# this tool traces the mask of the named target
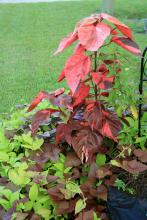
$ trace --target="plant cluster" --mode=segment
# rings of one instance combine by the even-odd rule
[[[12,219],[21,220],[26,219],[33,220],[48,219],[62,220],[66,219],[85,220],[108,220],[106,209],[107,194],[109,186],[114,186],[134,195],[134,189],[127,187],[125,180],[119,179],[119,173],[124,171],[129,173],[133,177],[138,178],[139,174],[147,170],[147,150],[145,149],[146,135],[145,132],[142,140],[137,137],[137,111],[135,105],[131,106],[129,114],[121,108],[118,97],[124,94],[120,75],[123,74],[122,67],[122,63],[119,58],[122,54],[113,49],[109,54],[107,48],[115,43],[124,49],[134,54],[139,56],[141,53],[137,45],[133,40],[131,31],[128,27],[112,16],[103,13],[94,15],[84,19],[79,22],[72,33],[62,40],[55,54],[59,53],[76,41],[78,41],[73,54],[67,61],[63,70],[59,76],[58,82],[66,79],[70,91],[61,88],[53,92],[47,92],[41,91],[32,102],[27,110],[22,110],[12,114],[9,118],[6,116],[1,120],[0,143],[0,186],[0,202],[3,219]],[[112,103],[112,93],[114,98]]]

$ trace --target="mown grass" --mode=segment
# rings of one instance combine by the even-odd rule
[[[0,5],[0,25],[1,29],[0,34],[0,105],[0,111],[9,111],[9,109],[17,103],[29,102],[39,90],[53,90],[59,86],[56,82],[57,76],[60,72],[68,55],[71,54],[71,48],[67,49],[64,53],[54,58],[52,55],[60,40],[60,39],[73,30],[75,24],[78,20],[100,9],[100,1],[92,0],[90,1],[45,3],[29,4],[14,4]],[[115,12],[117,16],[129,23],[128,18],[143,18],[145,15],[145,11],[147,7],[147,0],[121,0],[117,0]],[[135,34],[135,38],[143,50],[146,44],[146,35],[142,34]],[[124,55],[129,57],[130,61],[129,65],[135,66],[136,59],[128,53]],[[130,24],[134,27],[133,23]]]

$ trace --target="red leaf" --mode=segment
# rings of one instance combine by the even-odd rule
[[[51,109],[47,109],[45,110],[41,110],[37,112],[34,116],[32,120],[32,124],[31,125],[33,134],[34,133],[36,133],[38,129],[40,124],[41,124],[46,120],[48,119],[46,118],[49,118],[51,114],[59,111],[60,110]]]
[[[143,150],[139,149],[135,149],[134,152],[134,154],[137,158],[138,156],[138,159],[142,162],[147,163],[147,149]]]
[[[66,37],[63,39],[62,40],[60,43],[58,48],[54,54],[55,55],[61,52],[66,48],[72,44],[72,43],[78,39],[78,37],[76,33],[74,32],[72,33],[71,33]]]
[[[114,80],[114,76],[108,76],[110,77],[106,76],[109,74],[109,70],[106,68],[105,64],[102,64],[99,69],[98,72],[93,72],[92,74],[92,78],[95,84],[98,85],[99,88],[104,90],[107,89],[111,88],[113,84]]]
[[[82,81],[82,83],[80,83],[79,87],[76,91],[73,97],[73,101],[74,99],[73,103],[73,107],[74,107],[80,104],[81,103],[83,103],[85,99],[88,95],[90,90],[90,86],[89,85],[85,85]]]
[[[82,162],[85,160],[85,162],[91,161],[93,154],[99,151],[99,148],[102,144],[102,136],[97,132],[92,131],[89,127],[82,127],[84,128],[77,132],[72,137],[72,145],[79,158],[80,158]]]
[[[84,81],[85,78],[90,71],[91,69],[91,62],[90,57],[84,55],[84,53],[79,54],[81,53],[76,54],[76,53],[70,57],[67,62],[64,69],[66,79],[69,86],[73,94],[74,94],[81,80]]]
[[[119,132],[121,129],[121,123],[120,121],[115,114],[109,111],[106,111],[103,106],[99,103],[95,103],[88,105],[85,114],[85,118],[88,122],[92,129],[96,129],[98,131],[104,136],[108,137],[114,140],[115,141],[117,141],[116,137],[118,136]]]
[[[116,24],[116,26],[120,31],[121,32],[126,36],[131,39],[132,39],[132,33],[130,29],[128,28],[130,27],[128,27],[117,19],[117,18],[114,17],[105,13],[102,13],[101,16],[104,20],[105,19],[110,22],[114,24],[115,26]]]
[[[80,160],[74,152],[68,152],[66,156],[66,160],[65,165],[67,167],[77,167],[81,165],[81,161]]]
[[[92,74],[92,78],[95,84],[101,89],[105,90],[111,88],[112,88],[112,87],[114,80],[114,76],[108,77],[105,75],[107,74],[103,75],[102,75],[96,72],[93,72]]]
[[[58,82],[62,81],[65,77],[65,73],[64,69],[63,69],[58,78]]]
[[[116,115],[116,114],[113,113],[109,111],[103,110],[103,116],[102,127],[100,131],[100,133],[104,136],[106,136],[114,140],[115,141],[117,141],[117,138],[116,138],[118,135],[121,129],[122,128],[121,123],[119,119]]]
[[[123,37],[117,36],[119,37],[112,37],[111,41],[121,46],[121,47],[135,55],[140,56],[141,54],[141,52],[137,44],[133,41],[128,38],[124,37]]]
[[[82,26],[78,28],[78,35],[80,43],[88,50],[91,51],[97,51],[103,44],[105,40],[110,34],[111,30],[106,24],[102,23],[98,23],[96,26],[92,25],[87,26],[89,25]]]
[[[105,64],[101,64],[101,65],[98,70],[98,72],[93,72],[92,74],[92,78],[95,84],[98,85],[99,88],[104,90],[107,89],[111,88],[113,84],[114,80],[114,76],[108,76],[110,77],[106,76],[109,74],[109,70],[107,69]]]
[[[40,91],[42,92],[38,92],[40,93],[34,98],[29,107],[27,111],[29,112],[33,110],[44,98],[48,97],[48,93],[44,91]]]
[[[86,51],[85,47],[80,44],[77,44],[76,49],[75,47],[75,52],[73,53],[79,54],[77,53],[82,54]]]
[[[121,169],[122,168],[129,172],[130,173],[134,174],[138,174],[147,170],[147,165],[141,163],[136,160],[131,160],[133,161],[123,161],[121,165]]]

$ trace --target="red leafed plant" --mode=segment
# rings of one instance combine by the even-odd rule
[[[112,110],[113,103],[108,103],[107,98],[113,89],[116,79],[121,73],[121,63],[119,60],[117,52],[108,56],[105,51],[108,46],[116,44],[135,55],[140,56],[141,53],[137,45],[133,40],[132,33],[130,29],[124,24],[115,18],[107,14],[103,13],[93,15],[84,19],[77,23],[73,32],[68,35],[61,41],[58,48],[54,54],[58,54],[75,42],[77,42],[73,55],[67,61],[62,71],[59,76],[58,81],[66,80],[70,90],[67,92],[62,88],[50,93],[42,91],[36,97],[29,106],[28,111],[32,111],[43,99],[49,100],[51,107],[37,112],[33,118],[31,128],[34,135],[37,132],[40,125],[50,117],[55,115],[60,118],[59,123],[56,124],[56,145],[61,148],[67,157],[69,166],[74,166],[74,172],[70,179],[78,179],[81,171],[75,167],[81,166],[81,163],[90,165],[90,170],[89,172],[87,181],[80,186],[86,200],[86,205],[83,205],[83,210],[75,219],[79,220],[88,214],[89,218],[84,217],[84,219],[93,220],[93,210],[103,219],[107,219],[104,205],[98,205],[98,198],[104,200],[107,198],[107,186],[113,185],[116,178],[110,166],[106,164],[106,160],[98,169],[100,162],[96,162],[100,156],[105,157],[105,154],[109,153],[109,148],[111,144],[117,147],[119,141],[118,136],[121,130],[123,118],[119,118],[116,113]],[[147,166],[136,160],[132,160],[128,157],[123,162],[119,157],[118,160],[113,160],[111,164],[121,168],[131,173],[142,172],[147,169]],[[63,214],[68,213],[72,213],[73,209],[70,210],[69,200],[65,201],[63,197],[64,192],[55,187],[48,193],[55,202],[60,203],[58,213]],[[100,180],[106,177],[103,184],[95,187],[95,178]],[[76,197],[71,201],[71,208],[77,202]],[[68,205],[67,210],[64,206]]]

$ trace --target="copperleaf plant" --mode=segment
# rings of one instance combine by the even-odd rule
[[[39,127],[49,118],[59,117],[59,121],[56,124],[56,133],[55,144],[66,157],[65,165],[69,168],[69,172],[63,171],[62,178],[65,176],[66,180],[71,180],[78,181],[82,172],[82,179],[80,179],[80,185],[79,192],[74,192],[67,187],[67,182],[59,181],[54,187],[49,189],[48,192],[53,201],[58,205],[58,214],[69,214],[69,220],[73,218],[70,216],[74,211],[76,206],[76,220],[86,219],[90,220],[95,219],[108,219],[105,212],[105,205],[99,204],[99,200],[107,201],[107,186],[114,185],[117,176],[112,168],[114,166],[123,169],[132,174],[137,174],[147,170],[147,166],[142,162],[146,161],[141,153],[137,151],[133,154],[133,149],[129,150],[129,146],[123,150],[123,156],[119,150],[119,134],[125,121],[123,117],[119,117],[111,107],[113,103],[108,103],[107,98],[112,91],[115,91],[114,85],[116,80],[121,73],[121,62],[119,59],[118,52],[115,51],[108,56],[105,52],[109,46],[115,44],[135,55],[140,56],[141,52],[137,44],[134,42],[131,30],[124,24],[117,19],[107,14],[106,13],[92,15],[83,19],[76,24],[74,31],[66,36],[60,43],[54,54],[55,56],[77,41],[73,54],[68,59],[58,78],[58,82],[66,80],[70,90],[65,92],[65,88],[61,88],[53,92],[49,92],[41,91],[29,105],[28,112],[32,111],[45,99],[49,101],[50,107],[46,109],[37,111],[32,120],[31,129],[34,136],[39,131]],[[113,145],[120,154],[111,158],[110,153],[110,145]],[[60,177],[61,169],[56,176]],[[71,174],[69,166],[73,169]],[[137,161],[136,154],[140,161]]]

